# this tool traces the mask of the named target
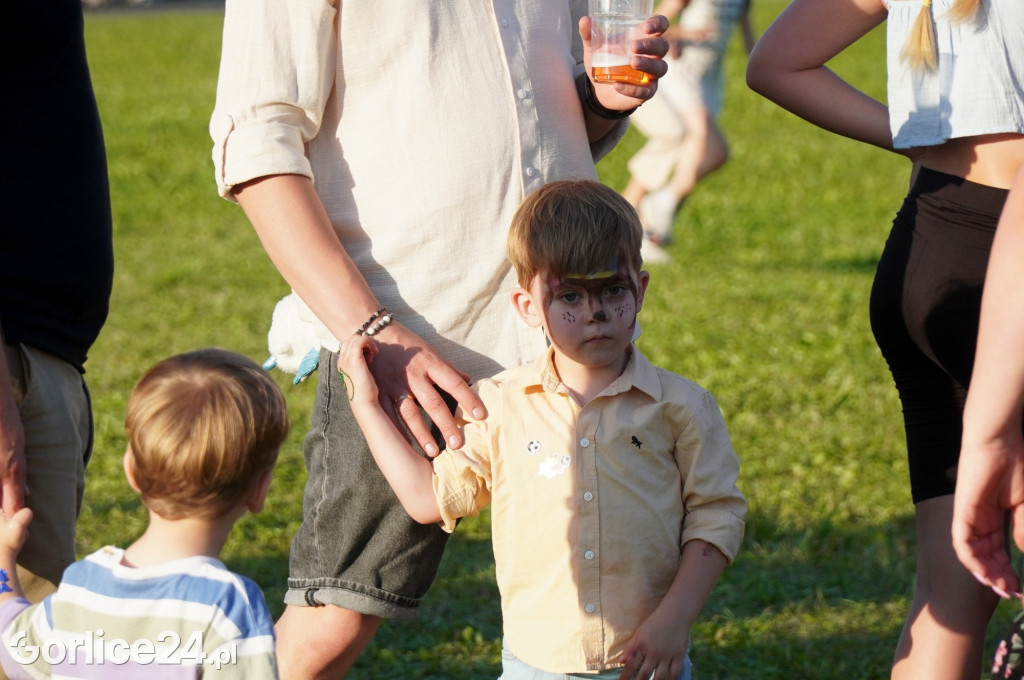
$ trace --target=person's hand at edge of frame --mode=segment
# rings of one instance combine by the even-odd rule
[[[4,336],[0,329],[0,509],[10,517],[25,506],[25,498],[28,493],[26,462],[24,448],[24,431],[15,394],[4,348]]]
[[[965,443],[960,456],[954,505],[952,532],[953,545],[960,560],[979,582],[991,588],[1003,598],[1021,597],[1020,580],[1010,560],[1008,540],[1010,531],[1006,521],[1012,521],[1012,533],[1016,544],[1024,550],[1024,441],[1019,432],[1011,441],[976,446]]]

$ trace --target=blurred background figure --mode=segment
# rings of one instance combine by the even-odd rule
[[[726,141],[716,122],[721,112],[724,96],[724,57],[735,26],[740,25],[747,54],[756,40],[750,19],[750,0],[663,0],[654,10],[675,22],[666,34],[671,44],[668,73],[661,81],[657,95],[630,118],[647,139],[647,143],[629,160],[630,179],[622,194],[639,212],[646,234],[643,253],[645,262],[668,262],[671,258],[660,246],[670,243],[675,216],[699,180],[725,164],[729,153]]]

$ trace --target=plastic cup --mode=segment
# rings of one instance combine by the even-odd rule
[[[651,81],[650,75],[630,67],[632,53],[631,46],[634,40],[641,38],[645,35],[640,29],[641,24],[652,15],[654,0],[589,0],[589,14],[592,21],[591,38],[593,79],[597,82],[621,82],[644,86]]]

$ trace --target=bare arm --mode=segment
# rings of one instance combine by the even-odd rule
[[[338,367],[351,382],[351,408],[377,464],[411,518],[423,524],[435,523],[441,520],[440,510],[433,490],[433,470],[431,464],[411,447],[381,407],[370,366],[379,359],[376,342],[365,336],[354,336],[344,343],[339,352]]]
[[[619,680],[674,680],[679,677],[689,642],[689,631],[727,564],[726,556],[714,546],[702,540],[690,540],[684,546],[676,575],[670,588],[655,611],[641,624],[628,644],[624,653],[625,664]]]
[[[677,20],[682,11],[689,5],[691,0],[663,0],[655,6],[654,13],[657,15],[662,15],[666,17],[671,21]]]
[[[1024,298],[1021,292],[1024,282],[1019,265],[1024,259],[1024,172],[1020,172],[1012,188],[997,228],[985,282],[976,356],[964,414],[964,427],[954,506],[953,541],[960,560],[984,582],[1005,593],[1020,592],[1020,584],[1009,558],[1004,531],[1007,511],[1011,512],[1014,541],[1024,548],[1024,440],[1022,436],[1022,414],[1024,407]]]
[[[24,432],[5,351],[5,343],[2,328],[0,326],[0,509],[11,516],[24,506],[24,497],[28,493],[26,479],[26,464],[24,448]]]
[[[886,18],[886,9],[880,0],[794,0],[763,33],[751,53],[746,73],[747,83],[752,89],[804,119],[826,130],[885,149],[893,150],[887,107],[849,84],[824,65]]]
[[[275,175],[251,181],[236,189],[235,195],[248,216],[264,247],[283,277],[335,336],[344,341],[380,307],[379,302],[341,244],[309,179],[299,175]],[[380,394],[380,403],[387,414],[401,417],[418,443],[428,454],[436,455],[438,449],[413,400],[402,399],[396,408],[395,401],[403,394],[412,394],[452,446],[461,446],[462,437],[447,406],[435,387],[439,387],[453,396],[466,412],[478,417],[484,417],[484,406],[467,384],[467,377],[445,361],[422,338],[403,326],[398,319],[376,336],[380,344],[380,354],[372,369]]]

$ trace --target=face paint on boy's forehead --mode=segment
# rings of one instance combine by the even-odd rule
[[[580,286],[584,288],[598,287],[606,285],[609,280],[623,282],[628,286],[635,300],[639,298],[639,293],[636,282],[628,266],[617,266],[616,268],[605,271],[594,272],[587,274],[570,274],[563,277],[551,277],[549,285],[552,290],[562,285],[569,284]],[[618,261],[616,257],[616,265]]]
[[[584,274],[569,274],[563,277],[565,279],[586,280],[611,278],[621,273],[622,268],[620,264],[618,255],[612,255],[608,261],[597,270]]]

